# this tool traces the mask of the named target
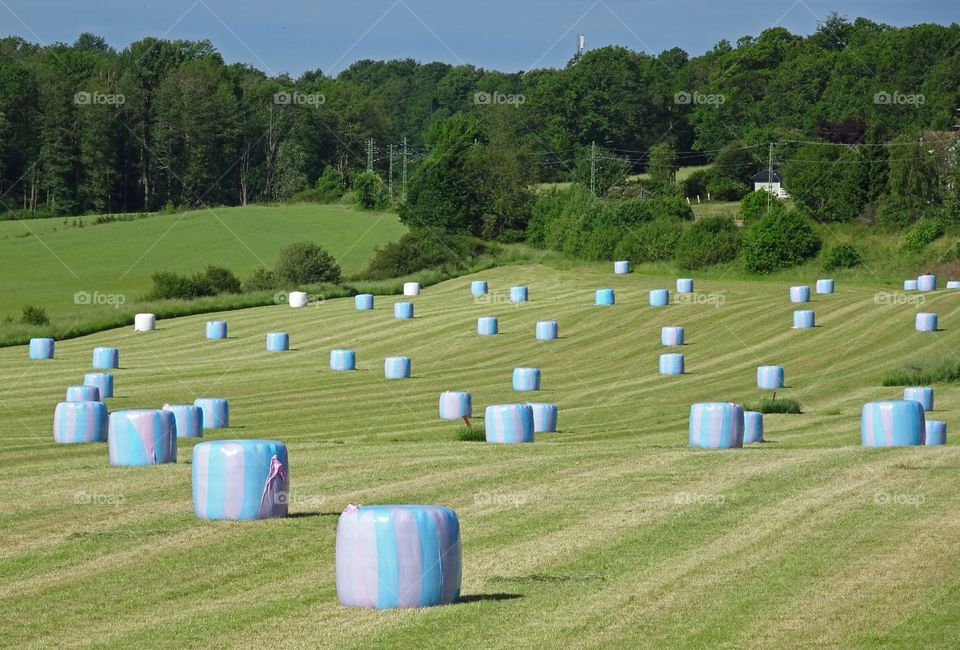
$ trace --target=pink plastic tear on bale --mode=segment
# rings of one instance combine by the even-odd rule
[[[744,434],[744,412],[742,406],[736,403],[720,402],[695,403],[691,406],[689,424],[689,443],[691,447],[715,449],[742,447]]]
[[[938,328],[938,318],[936,313],[927,313],[921,312],[916,314],[915,321],[915,330],[921,332],[935,332]]]
[[[97,387],[99,391],[99,400],[114,397],[114,376],[110,373],[86,373],[84,376],[84,385]]]
[[[157,409],[123,410],[110,413],[108,428],[108,447],[110,464],[114,466],[139,466],[176,463],[177,441],[175,419],[172,413]]]
[[[472,396],[470,392],[452,391],[446,391],[440,394],[439,403],[439,418],[447,420],[457,420],[472,417]]]
[[[244,439],[201,442],[194,447],[192,458],[192,489],[195,515],[201,519],[254,520],[287,516],[289,496],[289,466],[286,446],[281,441]]]
[[[661,330],[661,344],[665,346],[683,346],[685,331],[683,327],[663,327]]]
[[[80,385],[75,386],[71,386],[66,389],[66,394],[65,401],[69,402],[82,401],[101,401],[100,392],[98,386]]]
[[[743,443],[751,443],[762,442],[764,433],[763,422],[763,413],[752,411],[744,411],[744,430]]]
[[[935,420],[925,420],[925,437],[924,444],[929,446],[932,445],[946,445],[946,422]]]
[[[53,432],[54,442],[61,444],[97,442],[103,442],[107,440],[108,426],[108,418],[107,407],[102,401],[89,402],[63,402],[58,404],[54,412]]]
[[[54,358],[55,342],[53,338],[32,338],[29,343],[28,352],[29,359],[40,360],[45,360]]]

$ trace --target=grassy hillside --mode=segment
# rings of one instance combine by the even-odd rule
[[[435,286],[416,299],[417,319],[393,321],[392,298],[380,298],[375,312],[355,312],[350,300],[329,301],[317,308],[266,307],[227,313],[231,339],[204,341],[202,316],[160,321],[158,331],[140,336],[125,328],[58,344],[56,361],[29,362],[24,347],[0,349],[0,423],[3,505],[0,514],[0,646],[150,645],[157,647],[264,645],[291,647],[950,647],[960,635],[960,448],[954,444],[960,422],[960,385],[938,386],[936,418],[948,422],[950,446],[866,451],[858,446],[861,403],[902,394],[878,384],[883,370],[919,356],[952,355],[960,343],[960,293],[927,294],[924,309],[939,313],[942,331],[927,335],[913,331],[915,305],[875,300],[879,285],[838,283],[837,294],[814,299],[819,328],[792,331],[787,281],[698,280],[699,299],[661,309],[647,307],[647,289],[673,285],[669,277],[613,276],[606,265],[560,271],[533,266],[485,271],[494,293],[486,303],[471,299],[468,276]],[[54,406],[88,368],[93,345],[119,345],[122,359],[111,409],[157,406],[205,395],[229,398],[233,428],[211,437],[264,437],[286,441],[291,455],[291,519],[241,523],[198,521],[192,514],[189,465],[192,442],[181,442],[178,464],[140,469],[108,467],[106,445],[54,446],[49,430]],[[465,603],[420,611],[359,611],[337,607],[334,588],[334,539],[337,516],[347,503],[445,503],[459,513],[463,537]],[[543,369],[543,389],[534,399],[558,404],[560,433],[540,434],[533,445],[499,446],[455,441],[454,425],[437,420],[437,395],[444,389],[471,390],[477,416],[486,405],[523,399],[510,388],[511,369],[522,364]],[[705,400],[756,401],[756,366],[769,363],[785,365],[788,387],[780,395],[800,400],[804,414],[766,416],[767,443],[730,451],[693,451],[685,445],[689,404]],[[687,376],[664,378],[656,374],[661,325],[687,326]],[[382,358],[394,353],[413,357],[413,379],[385,382]],[[350,346],[358,353],[358,373],[328,372],[329,349]],[[264,352],[264,333],[288,330],[294,350],[280,355]],[[535,342],[534,322],[548,318],[560,320],[560,340]],[[502,335],[476,337],[475,318],[498,314]],[[505,303],[508,286],[528,283],[532,302],[518,306]],[[593,289],[615,287],[618,306],[593,307]]]

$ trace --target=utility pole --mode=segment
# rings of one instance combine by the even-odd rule
[[[772,208],[772,202],[773,196],[771,191],[773,180],[772,182],[773,164],[773,142],[769,142],[768,159],[768,175],[767,188],[768,192],[767,203],[767,214],[769,214]]]
[[[591,175],[590,184],[591,192],[596,196],[596,144],[594,140],[591,145]]]
[[[401,202],[406,202],[407,196],[407,182],[408,174],[407,169],[408,159],[407,138],[404,136],[403,141],[402,168],[402,185]]]
[[[369,138],[367,144],[367,171],[373,171],[373,156],[374,142],[373,138]]]
[[[392,200],[393,197],[393,185],[392,185],[394,173],[393,174],[394,146],[392,143],[389,146],[389,161],[388,184],[388,194]]]

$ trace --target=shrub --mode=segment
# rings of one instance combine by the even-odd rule
[[[718,216],[703,219],[695,223],[680,237],[676,247],[675,260],[681,269],[696,269],[711,265],[730,261],[736,258],[739,252],[741,239],[741,232],[729,217]]]
[[[463,425],[458,428],[456,433],[457,437],[460,441],[475,442],[484,442],[486,439],[485,431],[480,427],[470,427]]]
[[[436,229],[409,231],[397,241],[375,249],[373,257],[363,277],[371,279],[383,279],[404,276],[426,269],[447,269],[453,271],[463,270],[480,255],[497,254],[500,250],[498,246],[470,236],[461,234],[452,234]]]
[[[749,409],[765,414],[801,414],[800,405],[798,401],[791,399],[762,398],[757,405]]]
[[[711,178],[711,176],[708,170],[701,169],[690,174],[687,178],[680,182],[684,196],[692,198],[700,196],[706,199],[707,185]]]
[[[807,219],[795,209],[784,213],[772,212],[764,216],[749,228],[744,238],[743,249],[745,269],[754,273],[766,273],[781,269],[799,265],[816,256],[821,246],[821,241],[813,231]]]
[[[687,204],[685,199],[674,196],[663,196],[647,199],[647,203],[655,218],[673,218],[681,220],[694,221],[694,215],[691,207]]]
[[[661,261],[668,260],[672,258],[682,233],[682,223],[675,219],[665,218],[659,218],[633,229],[625,231],[613,255],[618,259],[625,259],[637,264],[645,262]]]
[[[748,185],[740,181],[734,179],[721,176],[713,176],[708,182],[706,188],[712,200],[729,201],[735,201],[739,200],[750,191]]]
[[[260,267],[253,272],[249,279],[243,283],[243,290],[249,292],[256,291],[275,290],[278,286],[278,282],[275,274],[271,271],[263,267]]]
[[[290,243],[280,250],[275,272],[276,277],[280,281],[299,286],[321,282],[338,283],[341,278],[341,269],[332,255],[316,243],[305,241]]]
[[[553,188],[539,195],[532,209],[532,215],[527,227],[526,236],[527,243],[538,248],[546,247],[546,231],[549,224],[560,219],[571,195],[571,190],[560,190]]]
[[[748,225],[758,220],[767,213],[768,202],[771,198],[771,194],[764,190],[758,190],[749,193],[741,199],[739,213],[740,219],[743,221],[744,225]],[[773,199],[771,206],[783,207],[778,200]]]
[[[388,201],[387,190],[380,176],[374,172],[370,171],[363,171],[354,176],[352,189],[355,195],[356,206],[361,209],[370,210],[382,209],[387,206]]]
[[[843,269],[852,268],[861,264],[862,260],[859,251],[853,246],[847,243],[842,243],[835,246],[828,251],[824,257],[823,266],[825,270],[830,271],[837,269]]]
[[[923,218],[911,227],[904,237],[901,248],[907,251],[920,252],[928,245],[943,235],[945,233],[943,224],[939,219],[929,218]]]
[[[213,292],[217,294],[224,293],[231,293],[235,294],[241,292],[241,281],[230,270],[224,267],[210,266],[206,269],[205,276],[207,281]]]
[[[214,291],[205,275],[199,273],[192,276],[182,276],[173,272],[163,271],[152,275],[153,286],[148,295],[148,299],[159,300],[179,299],[190,300],[198,297],[215,295]]]
[[[21,323],[26,325],[41,326],[49,325],[50,321],[44,308],[31,305],[24,305],[22,309],[22,314],[20,320]]]

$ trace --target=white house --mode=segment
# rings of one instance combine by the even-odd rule
[[[775,170],[770,175],[768,170],[763,170],[752,177],[755,191],[764,190],[769,192],[780,198],[787,198],[789,195],[783,186],[781,174]]]

